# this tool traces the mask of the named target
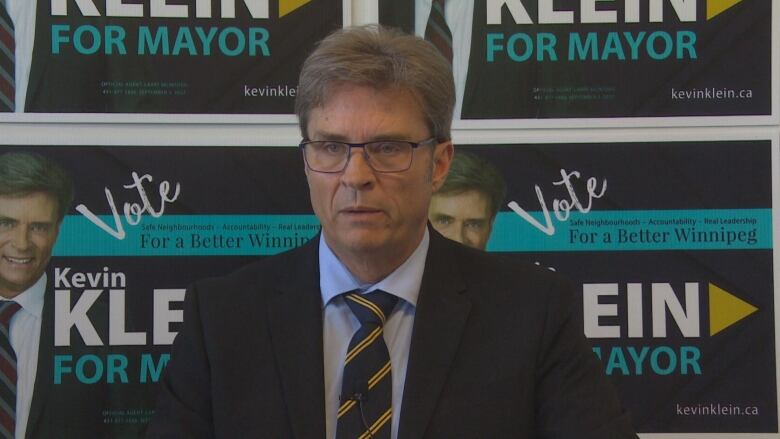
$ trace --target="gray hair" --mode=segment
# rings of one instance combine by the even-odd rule
[[[454,156],[446,179],[442,186],[433,195],[455,195],[473,190],[483,194],[488,198],[491,217],[496,215],[506,195],[506,184],[502,175],[492,164],[480,157],[466,152],[457,152]]]
[[[16,152],[11,152],[0,155],[0,196],[23,196],[37,192],[41,192],[51,196],[57,201],[57,214],[58,222],[62,221],[74,198],[74,186],[72,178],[61,166],[52,160],[36,153]]]
[[[324,38],[304,63],[300,75],[295,106],[302,135],[308,139],[307,124],[311,109],[324,105],[334,87],[345,83],[371,87],[380,90],[389,87],[396,87],[410,91],[418,102],[433,135],[440,141],[449,140],[455,99],[454,81],[450,64],[432,44],[416,36],[404,33],[399,30],[378,25],[368,25],[341,29]]]

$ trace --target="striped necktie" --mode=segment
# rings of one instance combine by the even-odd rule
[[[13,439],[15,434],[15,423],[17,370],[15,353],[10,343],[10,320],[21,307],[18,303],[11,301],[2,301],[0,304],[0,438]]]
[[[383,325],[398,300],[396,296],[378,290],[368,294],[348,293],[344,296],[349,307],[362,325],[351,339],[345,361],[336,436],[337,439],[347,439],[390,438],[392,413],[392,386],[390,358],[383,336]]]
[[[5,0],[0,0],[0,112],[13,112],[15,108],[15,50],[14,27],[11,19],[6,9]]]
[[[442,54],[449,62],[452,66],[453,59],[452,34],[445,19],[445,0],[433,0],[430,15],[429,15],[425,31],[425,39],[431,42]]]

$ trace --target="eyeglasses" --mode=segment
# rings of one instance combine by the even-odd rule
[[[334,141],[314,141],[304,140],[298,145],[303,151],[304,160],[309,169],[316,172],[327,173],[339,173],[345,170],[351,156],[352,148],[363,148],[363,153],[367,163],[374,171],[383,173],[402,172],[408,170],[411,166],[414,150],[420,146],[435,143],[437,138],[433,137],[419,142],[413,142],[394,140],[386,140],[361,143],[350,143]]]

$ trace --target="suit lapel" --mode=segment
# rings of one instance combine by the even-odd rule
[[[43,88],[41,82],[43,77],[43,73],[48,67],[49,60],[53,57],[48,55],[48,50],[46,44],[50,44],[49,35],[50,15],[47,15],[50,9],[45,0],[37,0],[34,38],[33,49],[31,53],[31,61],[25,103],[25,112],[35,111],[35,102],[37,102],[37,96]]]
[[[325,407],[323,359],[322,308],[319,284],[318,246],[319,234],[306,244],[288,271],[280,276],[276,294],[270,298],[268,307],[269,329],[286,404],[295,437],[322,437],[325,433]]]
[[[471,307],[471,301],[461,293],[465,290],[465,284],[459,275],[460,271],[450,253],[443,248],[444,238],[431,229],[431,240],[416,311],[404,390],[398,437],[422,437],[435,408],[445,382],[454,357],[457,351],[462,333]]]
[[[37,367],[32,399],[27,422],[27,430],[26,437],[33,437],[40,426],[43,411],[48,400],[53,374],[54,326],[53,298],[54,294],[52,287],[52,281],[49,280],[44,296],[44,303],[42,311],[41,324],[41,329],[39,341]]]
[[[474,4],[473,21],[469,52],[469,65],[467,71],[461,110],[461,119],[467,118],[463,115],[474,117],[473,111],[468,112],[465,110],[472,110],[473,103],[480,87],[486,84],[482,77],[485,71],[485,52],[482,44],[478,43],[482,35],[483,28],[479,23],[485,23],[486,17],[480,12],[484,10],[484,4]]]
[[[379,22],[383,24],[399,28],[408,33],[414,34],[415,28],[415,7],[414,2],[408,2],[404,1],[400,2],[395,0],[379,0]]]

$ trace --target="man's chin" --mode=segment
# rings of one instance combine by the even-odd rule
[[[337,252],[340,250],[348,251],[352,253],[373,252],[380,250],[388,245],[388,240],[385,234],[380,230],[373,228],[352,229],[348,234],[339,236],[337,239],[332,239],[332,237],[326,234],[326,240],[333,250]]]
[[[0,273],[0,294],[4,297],[14,297],[32,286],[43,273],[26,273],[23,275],[19,275],[19,273]]]
[[[29,288],[32,284],[25,286],[27,284],[20,284],[15,282],[11,282],[5,278],[0,281],[0,296],[4,298],[9,299],[13,298],[17,296],[24,291]]]
[[[386,244],[384,240],[375,235],[373,236],[368,236],[364,236],[354,237],[344,242],[344,247],[354,252],[373,252],[382,249]]]

